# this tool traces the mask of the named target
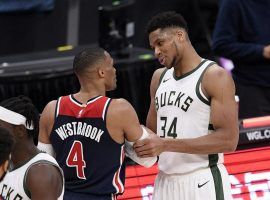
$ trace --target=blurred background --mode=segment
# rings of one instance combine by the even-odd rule
[[[99,24],[100,23],[98,8],[103,5],[116,5],[121,4],[126,1],[98,0],[0,0],[0,24],[1,28],[0,35],[0,55],[6,55],[47,50],[70,44],[75,45],[81,45],[97,43],[99,38]],[[134,46],[143,47],[148,47],[148,39],[144,31],[145,26],[150,17],[160,11],[173,10],[182,13],[188,22],[190,33],[190,37],[195,47],[203,55],[211,55],[209,44],[216,17],[218,10],[218,0],[169,0],[163,1],[155,0],[151,1],[137,0],[132,6],[129,16],[134,22],[134,34],[132,40]]]
[[[93,45],[101,45],[113,55],[117,72],[117,90],[107,93],[111,97],[121,97],[127,99],[134,107],[142,124],[144,125],[150,102],[149,88],[152,75],[157,68],[161,67],[153,56],[153,52],[149,49],[148,38],[144,29],[150,17],[161,11],[173,10],[182,14],[188,23],[190,40],[200,56],[214,60],[230,71],[234,66],[233,62],[227,59],[215,56],[211,49],[212,38],[221,0],[154,0],[150,1],[144,0],[79,0],[0,0],[0,101],[10,97],[22,94],[29,96],[41,113],[46,104],[51,100],[78,91],[79,85],[72,71],[72,62],[75,54],[85,47]],[[266,118],[239,120],[240,136],[237,152],[225,155],[225,164],[231,176],[234,199],[243,200],[255,199],[270,200],[270,149],[269,145],[270,139],[270,117]],[[126,192],[119,199],[150,199],[153,191],[153,184],[157,171],[157,165],[147,170],[134,165],[127,168]],[[240,107],[244,99],[240,99]]]

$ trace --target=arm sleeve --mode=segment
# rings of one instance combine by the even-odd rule
[[[52,146],[52,144],[46,144],[39,141],[37,147],[40,151],[45,152],[54,157],[54,159],[56,155],[55,154],[54,150]]]
[[[125,152],[127,156],[135,162],[145,167],[150,167],[154,165],[158,159],[158,157],[157,156],[145,158],[141,158],[137,156],[136,152],[134,151],[133,146],[134,142],[132,142],[125,140]],[[148,137],[149,135],[149,134],[144,127],[142,127],[143,131],[143,133],[140,139],[138,140],[142,140]]]

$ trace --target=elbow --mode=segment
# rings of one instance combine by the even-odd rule
[[[238,144],[239,136],[239,131],[234,131],[236,132],[231,135],[235,135],[233,137],[229,138],[227,138],[224,146],[224,152],[232,152],[236,150]]]
[[[235,151],[237,147],[237,142],[236,144],[232,144],[228,145],[225,151],[223,152],[234,152]]]
[[[226,143],[223,147],[223,148],[222,152],[225,153],[230,152],[234,152],[236,150],[237,146],[237,144],[232,142],[233,141],[230,141],[226,142]]]

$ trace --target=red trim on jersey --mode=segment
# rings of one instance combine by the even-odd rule
[[[60,102],[59,103],[59,111],[58,115],[73,116],[71,117],[82,118],[102,118],[103,111],[105,108],[106,110],[105,105],[108,99],[108,97],[97,97],[97,99],[92,102],[89,102],[87,105],[83,106],[83,105],[76,102],[76,103],[71,100],[71,96],[70,95],[68,96],[64,96],[62,97]]]
[[[117,193],[123,193],[124,191],[124,186],[119,176],[119,174],[121,170],[122,164],[124,160],[125,156],[124,150],[124,146],[122,146],[121,150],[120,161],[120,165],[119,169],[116,172],[113,179],[113,185],[116,187]]]

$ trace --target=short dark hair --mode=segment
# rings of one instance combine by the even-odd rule
[[[77,54],[74,59],[73,64],[73,69],[76,75],[77,74],[82,74],[88,68],[94,65],[100,61],[101,60],[105,58],[105,51],[103,48],[99,47],[91,47],[86,49],[85,49]]]
[[[39,130],[39,113],[35,106],[33,104],[30,98],[22,95],[20,95],[20,96],[7,99],[1,102],[0,101],[0,106],[20,114],[24,116],[26,119],[26,123],[29,125],[33,124],[34,128],[33,130],[28,130],[27,128],[28,134],[28,135],[34,139],[35,144],[37,143]]]
[[[7,130],[1,127],[0,128],[0,165],[2,165],[5,161],[9,159],[9,156],[12,150],[14,142],[14,139],[11,133]]]
[[[187,23],[181,14],[179,14],[173,11],[169,11],[165,12],[159,13],[151,18],[146,27],[146,32],[149,34],[154,31],[160,28],[161,29],[173,27],[179,27],[184,29],[188,32],[188,28]]]

